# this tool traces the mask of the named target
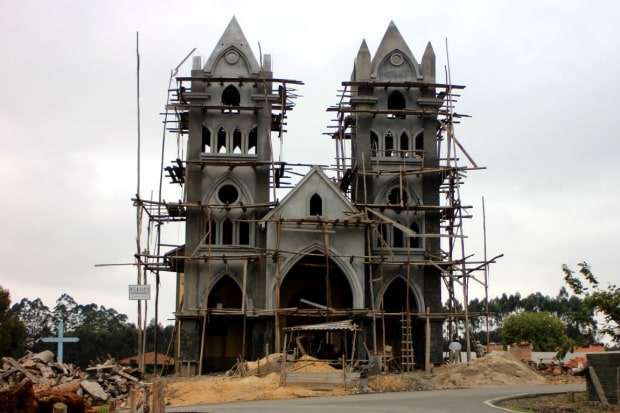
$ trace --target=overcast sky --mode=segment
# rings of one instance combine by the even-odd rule
[[[506,255],[492,268],[490,294],[542,292],[555,295],[562,284],[561,264],[588,260],[603,282],[617,282],[620,222],[615,209],[620,202],[620,141],[617,126],[620,63],[619,2],[532,1],[446,2],[389,1],[313,2],[230,1],[215,2],[15,1],[1,0],[0,5],[0,43],[2,90],[0,105],[0,166],[2,197],[0,204],[0,285],[10,289],[14,300],[39,297],[49,306],[65,291],[79,302],[109,305],[135,319],[135,303],[127,301],[127,284],[135,282],[134,267],[94,268],[95,263],[130,263],[135,249],[135,213],[130,200],[135,192],[136,109],[135,104],[135,31],[140,30],[142,63],[143,195],[146,199],[157,185],[162,111],[169,72],[192,47],[206,59],[231,18],[235,14],[257,56],[260,41],[263,52],[272,54],[275,76],[304,80],[298,105],[290,115],[284,155],[291,162],[327,163],[333,161],[333,143],[321,135],[330,118],[324,108],[336,102],[336,89],[351,73],[353,59],[363,37],[374,54],[390,20],[394,20],[419,62],[427,41],[434,45],[440,74],[445,62],[445,37],[449,42],[453,82],[467,85],[456,110],[473,115],[458,126],[457,135],[477,162],[489,169],[471,173],[463,192],[464,204],[475,205],[475,218],[467,222],[468,250],[481,257],[481,195],[486,196],[489,255],[502,252]],[[160,319],[171,319],[174,305],[174,275],[164,272]],[[170,235],[170,242],[182,242],[182,232]]]

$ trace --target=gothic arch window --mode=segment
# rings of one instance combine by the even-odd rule
[[[379,148],[379,139],[376,133],[372,131],[370,131],[370,136],[371,156],[373,156],[373,157],[377,156]]]
[[[241,154],[242,152],[242,136],[241,131],[237,127],[233,132],[233,141],[232,145],[233,149],[232,152],[235,154]]]
[[[406,132],[402,132],[401,136],[400,137],[400,156],[403,157],[409,157],[410,152],[409,151],[409,137]]]
[[[416,157],[422,157],[424,149],[424,136],[423,132],[421,132],[416,135],[415,139],[415,143]]]
[[[213,286],[210,291],[207,300],[207,304],[209,308],[231,308],[238,309],[242,307],[242,292],[239,286],[230,275],[226,274],[219,279]]]
[[[211,151],[211,134],[210,130],[206,127],[202,125],[202,152],[206,153],[210,153]]]
[[[388,229],[386,224],[382,223],[377,226],[377,245],[380,249],[381,248],[386,246],[386,244],[389,244],[388,237]]]
[[[222,244],[225,245],[232,245],[233,243],[233,237],[234,227],[232,221],[228,218],[223,221],[222,226]]]
[[[223,154],[227,153],[227,134],[224,128],[221,127],[218,131],[217,138],[217,153],[219,154]]]
[[[404,246],[404,235],[402,231],[398,228],[395,226],[393,226],[393,240],[392,244],[394,248],[403,248]]]
[[[253,155],[257,154],[257,128],[255,127],[250,130],[250,131],[248,135],[248,148],[247,153]]]
[[[249,245],[250,243],[250,226],[249,222],[245,221],[239,221],[239,240],[238,244],[241,245]]]
[[[393,135],[391,131],[387,131],[384,137],[384,156],[387,157],[392,157],[393,155],[394,143],[394,139]]]
[[[217,244],[217,224],[215,220],[211,219],[207,220],[206,224],[205,233],[206,234],[205,238],[205,242],[212,245]]]
[[[406,108],[406,101],[404,95],[400,91],[394,90],[389,94],[387,104],[388,110],[402,110]],[[389,114],[388,117],[391,118],[401,118],[399,119],[405,118],[405,114]]]
[[[319,195],[315,193],[310,199],[310,203],[309,208],[310,212],[310,216],[319,216],[323,215],[323,211],[322,199]]]
[[[227,106],[236,107],[240,106],[240,96],[239,92],[235,86],[229,84],[224,90],[221,97],[222,105]],[[228,108],[224,108],[222,112],[229,113],[239,113],[239,109]]]
[[[421,248],[421,238],[416,236],[417,237],[410,237],[410,247],[413,248]],[[417,234],[421,234],[420,233],[419,225],[415,222],[414,222],[410,225],[410,229]]]
[[[407,192],[403,188],[402,192],[399,187],[393,187],[388,193],[387,199],[389,204],[394,205],[400,205],[402,200],[402,204],[407,204],[408,198]]]

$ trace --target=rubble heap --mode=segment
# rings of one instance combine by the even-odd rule
[[[126,400],[130,390],[140,381],[137,371],[131,368],[119,365],[113,359],[109,359],[102,363],[97,363],[83,371],[78,367],[71,364],[54,362],[54,353],[47,350],[37,354],[29,353],[17,360],[10,357],[3,357],[0,361],[0,412],[5,408],[10,412],[13,404],[23,404],[24,400],[33,405],[50,404],[57,402],[62,402],[75,408],[79,411],[85,411],[91,406],[103,404],[113,404],[117,407],[121,407],[126,404]]]

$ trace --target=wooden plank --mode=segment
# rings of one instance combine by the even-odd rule
[[[286,83],[291,84],[302,85],[305,83],[302,81],[290,79],[261,77],[223,77],[201,76],[183,76],[181,77],[177,77],[176,80],[181,81],[202,81],[212,83],[236,82],[243,83],[243,82],[254,83],[262,83],[266,82],[275,83]]]
[[[588,370],[590,377],[590,379],[598,396],[599,400],[604,407],[608,407],[609,405],[608,401],[597,374],[593,367],[589,365]]]
[[[395,227],[401,230],[403,234],[409,237],[415,237],[419,235],[416,232],[392,219],[377,211],[371,208],[368,208],[367,211],[375,215],[382,220],[391,223]]]
[[[21,372],[27,378],[34,383],[39,383],[39,382],[38,378],[24,368],[16,361],[13,358],[9,357],[4,357],[3,360],[9,364],[15,369]]]
[[[129,392],[129,413],[136,413],[137,409],[136,390],[137,389],[132,388]]]
[[[416,87],[439,88],[459,89],[463,89],[466,87],[463,85],[455,85],[438,83],[419,81],[380,81],[370,80],[368,81],[347,81],[341,82],[342,86],[381,87]]]

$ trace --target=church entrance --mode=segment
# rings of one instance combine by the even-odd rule
[[[385,289],[381,303],[384,314],[383,320],[378,323],[378,347],[385,345],[385,353],[392,356],[391,366],[400,369],[400,364],[402,352],[402,346],[405,315],[407,308],[407,299],[410,312],[418,312],[418,306],[417,301],[411,289],[407,287],[406,281],[401,276],[397,276]],[[415,342],[418,331],[414,322],[416,316],[412,316],[412,337]],[[424,355],[416,355],[413,356],[417,358]]]
[[[203,361],[203,372],[228,370],[235,362],[242,352],[243,323],[242,306],[242,291],[238,284],[229,275],[223,275],[212,288],[209,294],[207,304],[209,311],[206,327],[205,354]]]
[[[345,311],[353,308],[353,294],[351,286],[342,269],[331,259],[327,259],[322,252],[317,250],[301,258],[285,275],[279,290],[279,308],[286,309],[285,314],[280,317],[280,328],[348,319],[350,316]],[[299,338],[299,343],[309,355],[322,358],[336,358],[340,356],[345,345],[345,335],[340,332],[330,332],[323,335],[308,336]]]

